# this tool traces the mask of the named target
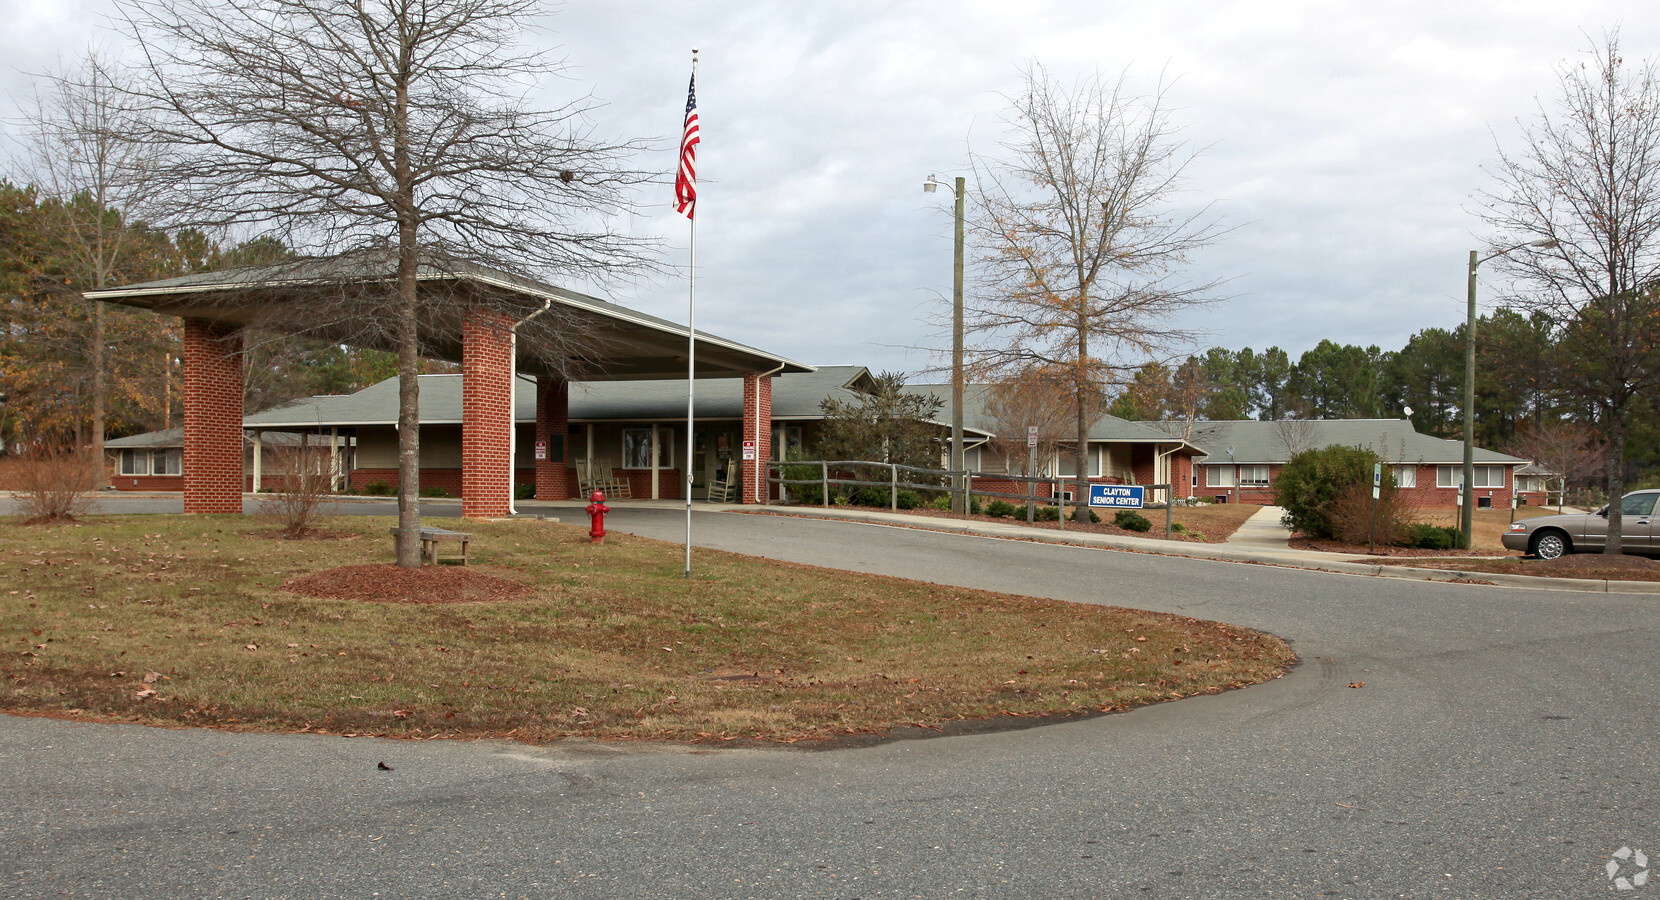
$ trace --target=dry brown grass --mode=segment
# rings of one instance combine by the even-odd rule
[[[882,732],[897,723],[935,727],[998,716],[1079,715],[1221,690],[1277,677],[1294,656],[1281,640],[1258,632],[1183,617],[1041,600],[819,569],[700,550],[693,580],[682,579],[680,547],[618,533],[594,547],[581,527],[531,523],[467,523],[477,558],[492,573],[530,586],[525,598],[498,602],[403,604],[317,598],[281,590],[285,580],[341,566],[391,561],[386,518],[340,520],[353,534],[335,541],[287,541],[251,536],[256,523],[241,517],[134,516],[55,529],[0,525],[0,635],[12,650],[0,657],[8,711],[252,729],[326,731],[414,737],[504,735],[537,742],[575,735],[619,739],[790,741]]]
[[[1473,534],[1472,551],[1494,554],[1514,554],[1502,545],[1502,538],[1512,520],[1510,508],[1478,509],[1473,512]],[[1425,507],[1417,510],[1415,520],[1430,524],[1457,527],[1459,523],[1458,507]],[[1556,514],[1556,507],[1523,506],[1514,511],[1516,519]]]

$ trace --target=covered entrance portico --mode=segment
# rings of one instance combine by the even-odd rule
[[[686,378],[688,330],[685,326],[499,270],[452,262],[442,268],[423,266],[418,291],[436,301],[420,310],[421,356],[461,363],[460,486],[463,516],[485,518],[510,515],[513,503],[515,372],[536,379],[536,498],[570,498],[570,381],[648,381]],[[183,319],[183,487],[186,513],[240,513],[243,489],[243,371],[246,334],[251,330],[296,334],[376,350],[394,350],[390,328],[367,328],[350,316],[376,304],[385,309],[394,290],[391,263],[358,261],[292,263],[195,275],[89,293],[88,298],[146,309]],[[742,461],[743,502],[756,502],[764,495],[765,461],[770,457],[772,376],[784,373],[813,371],[811,367],[700,331],[697,336],[696,379],[743,379],[743,433],[760,441],[755,460]],[[342,305],[347,294],[358,306]]]

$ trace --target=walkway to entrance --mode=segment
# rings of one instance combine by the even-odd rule
[[[1243,524],[1226,541],[1227,545],[1258,549],[1286,549],[1292,532],[1280,522],[1287,510],[1276,506],[1268,506],[1262,508]]]

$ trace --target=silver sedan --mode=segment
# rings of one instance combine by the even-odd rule
[[[1554,559],[1570,553],[1602,551],[1607,541],[1607,506],[1592,513],[1546,516],[1516,521],[1501,540],[1505,547],[1545,559]],[[1659,552],[1651,524],[1660,490],[1645,490],[1628,493],[1621,499],[1622,519],[1621,547],[1624,553],[1649,554]]]

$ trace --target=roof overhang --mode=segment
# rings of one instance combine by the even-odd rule
[[[504,307],[528,315],[545,306],[559,308],[564,326],[592,350],[588,359],[574,363],[582,380],[655,380],[687,377],[689,328],[573,291],[487,267],[469,265],[418,274],[418,283],[425,289],[488,297],[496,308]],[[236,269],[89,292],[87,298],[235,327],[265,327],[285,313],[330,303],[348,282],[357,290],[394,290],[394,278],[384,267],[338,275],[329,274],[329,264],[299,264]],[[815,370],[810,366],[702,331],[696,333],[696,378],[736,378],[751,373],[803,373]],[[460,322],[452,315],[422,316],[420,352],[424,357],[460,361],[462,342]],[[328,341],[384,351],[396,350],[389,337],[368,337],[348,324],[277,328]],[[519,371],[526,374],[550,374],[534,355],[521,353]]]

